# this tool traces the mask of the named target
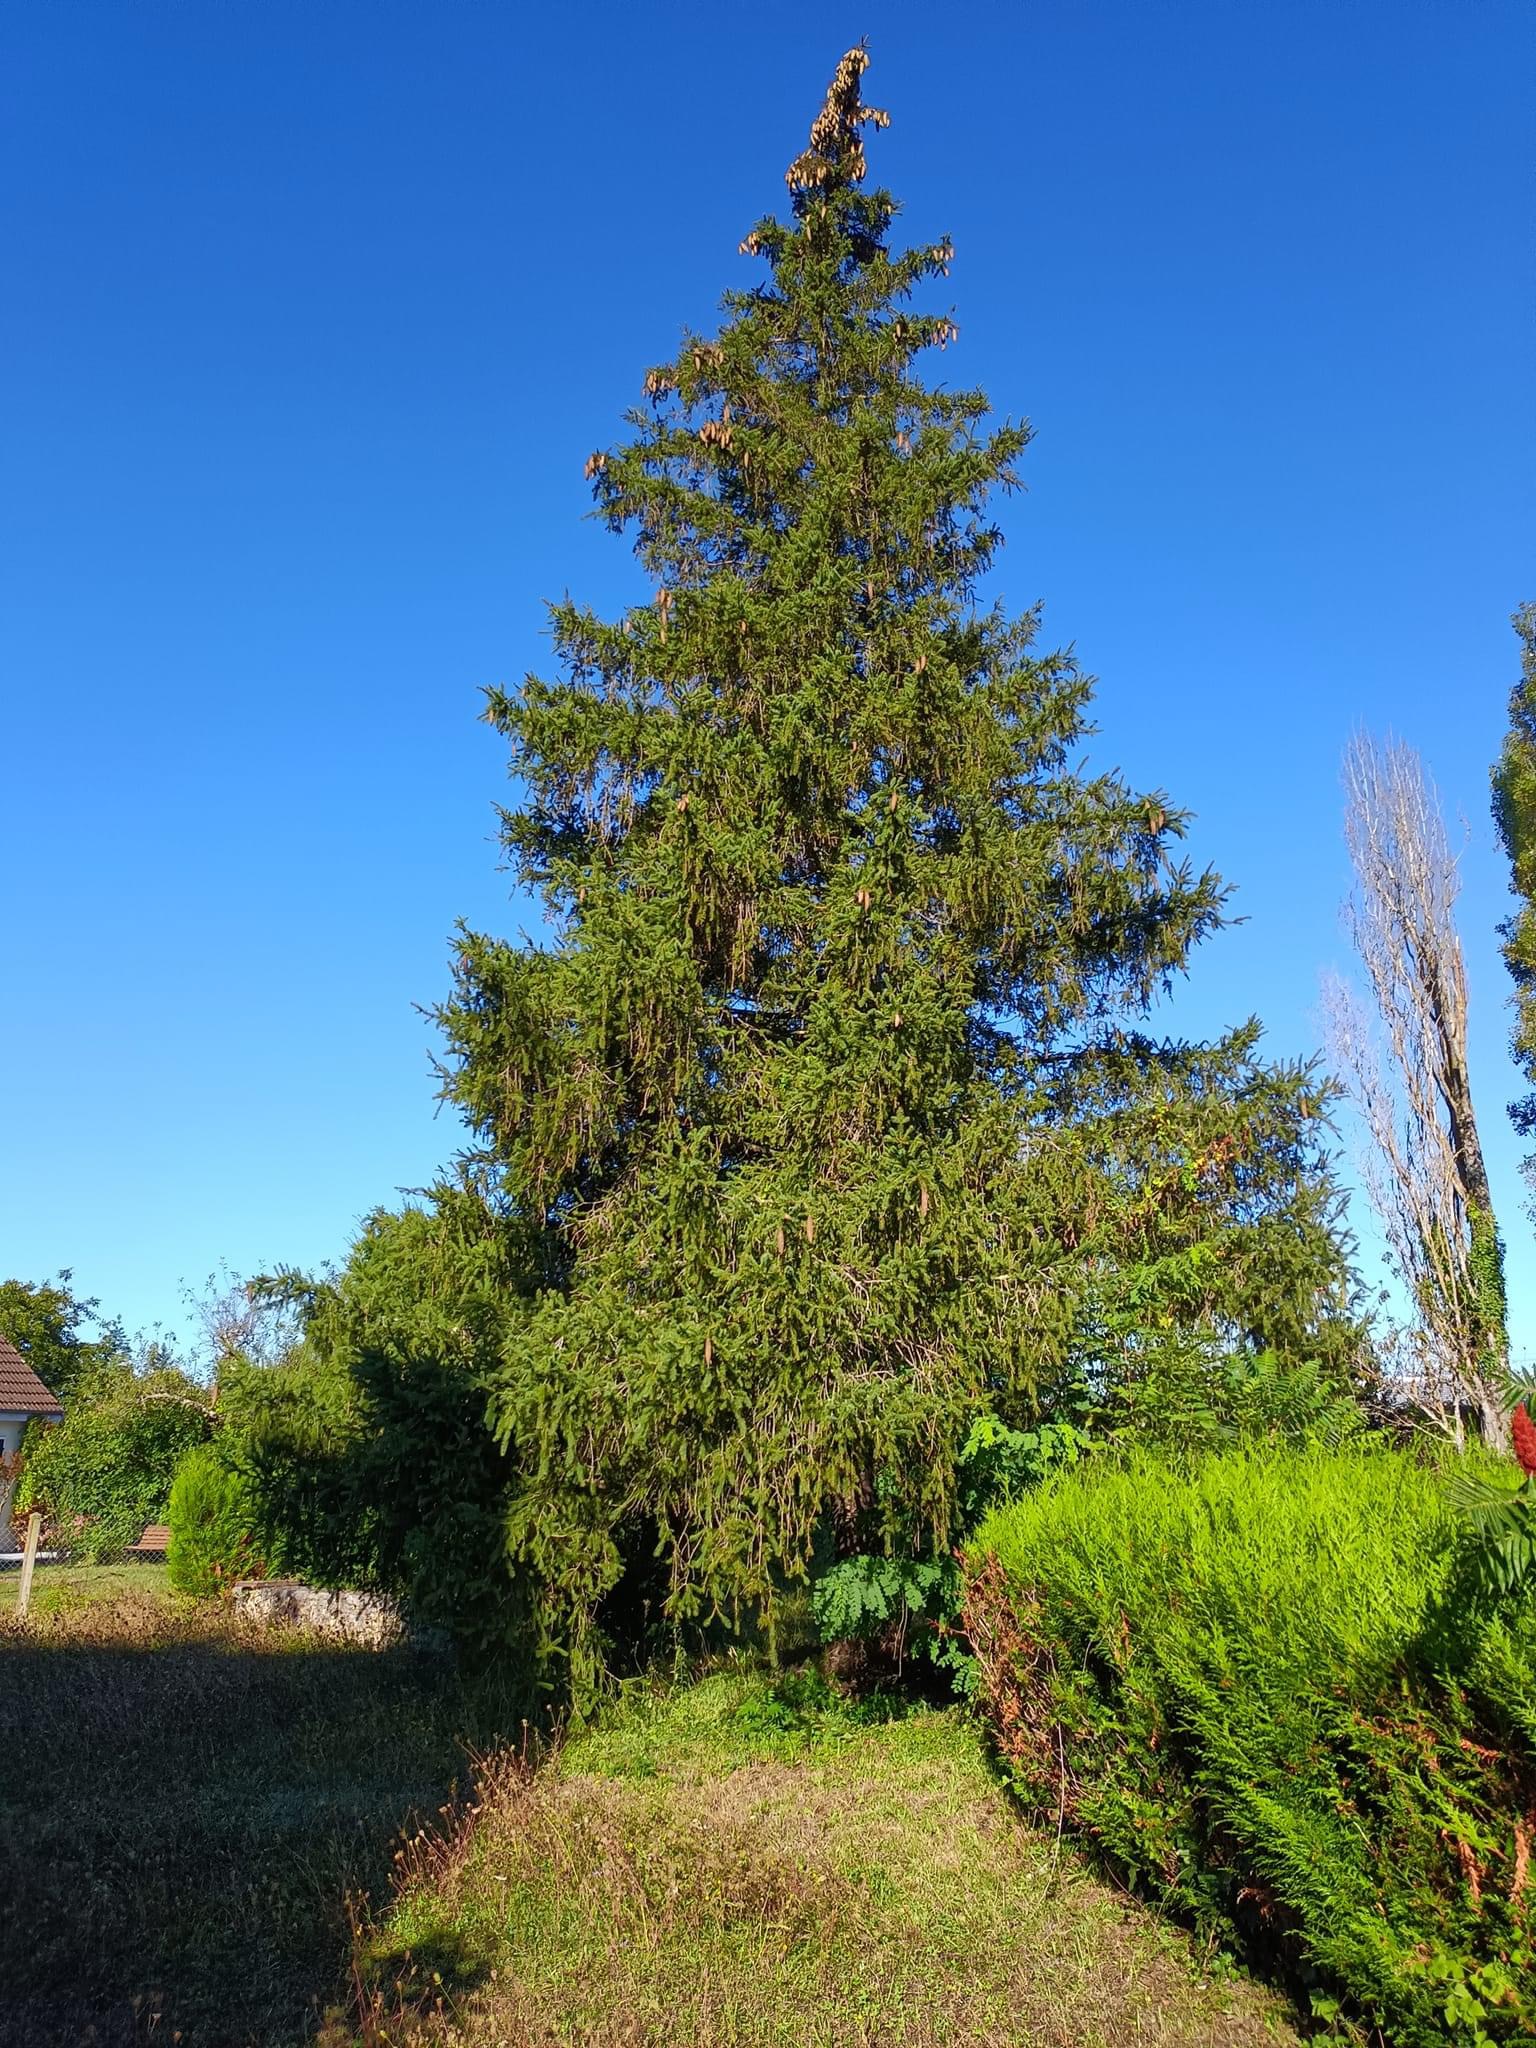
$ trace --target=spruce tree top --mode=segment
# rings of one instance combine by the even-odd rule
[[[629,445],[592,454],[587,465],[600,511],[615,532],[627,531],[656,586],[654,600],[608,622],[570,601],[551,613],[562,678],[492,695],[489,716],[508,739],[529,800],[503,822],[520,878],[543,889],[565,959],[581,958],[587,1055],[528,1071],[531,1095],[500,1064],[489,1093],[472,1099],[513,1148],[521,1193],[548,1202],[592,1172],[624,1099],[662,1118],[719,1096],[720,1035],[750,1055],[799,1042],[820,1002],[885,1005],[887,1031],[903,983],[931,984],[975,1028],[999,1028],[1035,1053],[1118,1004],[1140,1009],[1217,917],[1219,885],[1168,860],[1183,821],[1164,799],[1070,769],[1092,686],[1066,654],[1035,652],[1036,615],[1010,621],[976,596],[1001,541],[987,498],[1013,486],[1028,428],[988,422],[984,394],[924,386],[914,365],[958,337],[951,314],[908,311],[914,287],[949,274],[950,244],[889,252],[894,200],[866,189],[862,129],[887,117],[860,104],[863,47],[844,56],[805,149],[787,170],[794,223],[763,219],[740,246],[769,266],[765,284],[726,296],[727,322],[716,339],[688,336],[673,362],[650,370]]]

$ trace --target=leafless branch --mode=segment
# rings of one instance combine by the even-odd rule
[[[1364,1136],[1361,1177],[1385,1232],[1390,1256],[1414,1303],[1419,1327],[1405,1336],[1405,1388],[1423,1409],[1460,1438],[1463,1416],[1471,1410],[1485,1435],[1498,1442],[1507,1426],[1502,1288],[1490,1190],[1476,1123],[1467,1056],[1467,984],[1455,913],[1460,881],[1434,789],[1416,752],[1402,743],[1359,735],[1345,753],[1346,838],[1355,878],[1344,918],[1369,991],[1369,1007],[1349,984],[1335,978],[1324,991],[1330,1057],[1353,1098]]]

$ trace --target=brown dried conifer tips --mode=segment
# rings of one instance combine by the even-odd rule
[[[844,54],[831,81],[823,107],[812,126],[808,146],[786,171],[786,183],[792,192],[807,192],[838,183],[859,183],[865,175],[866,163],[860,129],[869,124],[883,129],[889,125],[888,113],[862,104],[859,95],[860,80],[870,58],[863,43]]]

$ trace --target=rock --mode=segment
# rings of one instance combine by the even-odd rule
[[[403,1643],[422,1650],[441,1651],[448,1645],[441,1631],[410,1629],[396,1601],[384,1595],[354,1590],[330,1590],[281,1581],[241,1581],[231,1590],[234,1611],[262,1624],[297,1628],[327,1639],[382,1650]]]

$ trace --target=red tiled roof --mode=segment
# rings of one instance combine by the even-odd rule
[[[61,1412],[61,1405],[12,1344],[0,1336],[0,1412],[56,1415]]]

